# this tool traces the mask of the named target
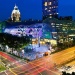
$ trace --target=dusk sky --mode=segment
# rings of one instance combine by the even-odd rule
[[[21,13],[21,16],[22,20],[27,19],[33,18],[34,19],[41,19],[42,17],[42,0],[0,0],[0,20],[4,20],[8,19],[11,15],[11,13],[13,9],[15,4],[17,5]],[[75,18],[75,8],[74,10],[75,4],[75,0],[59,0],[59,6],[58,11],[60,16],[63,16],[61,15],[66,16],[72,16],[70,15],[74,16],[74,20]]]

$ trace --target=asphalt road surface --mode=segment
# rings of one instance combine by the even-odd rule
[[[3,52],[0,52],[0,54],[4,59],[3,60],[7,61],[10,65],[8,69],[4,72],[0,73],[0,75],[61,75],[61,74],[58,69],[57,67],[60,65],[63,66],[61,65],[65,63],[66,65],[68,61],[74,58],[75,54],[75,47],[73,47],[68,49],[67,49],[63,51],[57,53],[44,57],[43,57],[39,59],[37,59],[33,61],[27,63],[23,63],[23,64],[14,58]],[[72,63],[73,66],[75,63],[74,61],[74,64]],[[71,66],[71,63],[70,64]]]

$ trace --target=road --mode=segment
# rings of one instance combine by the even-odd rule
[[[63,51],[53,54],[50,55],[36,60],[26,63],[23,63],[23,65],[20,61],[19,63],[18,61],[7,54],[3,52],[0,52],[0,55],[3,55],[1,56],[7,59],[4,59],[10,61],[10,63],[14,63],[16,64],[11,65],[13,66],[11,67],[2,74],[0,74],[1,75],[60,75],[60,73],[58,69],[57,70],[57,66],[62,65],[60,66],[64,66],[61,64],[65,63],[65,65],[70,63],[67,63],[68,61],[74,58],[75,54],[75,47],[71,47],[73,48],[69,48]],[[75,63],[74,61],[74,64],[72,63],[73,66]],[[18,62],[16,63],[14,62]],[[71,63],[70,64],[71,66]]]

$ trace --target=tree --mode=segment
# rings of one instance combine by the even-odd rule
[[[30,44],[30,37],[26,35],[27,36],[17,37],[19,36],[14,36],[10,34],[5,33],[1,33],[0,36],[0,44],[3,45],[4,48],[7,44],[11,49],[12,47],[12,51],[13,53],[13,49],[18,50],[20,50],[20,48],[24,48],[29,42]]]

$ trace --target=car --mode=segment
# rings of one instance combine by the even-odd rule
[[[48,52],[46,52],[45,51],[44,56],[48,56]]]

